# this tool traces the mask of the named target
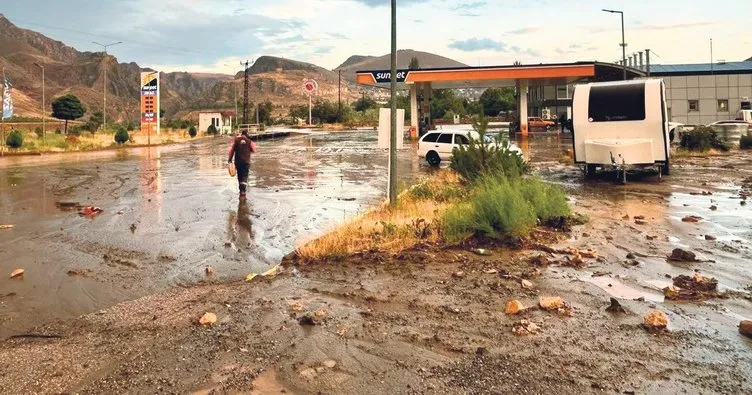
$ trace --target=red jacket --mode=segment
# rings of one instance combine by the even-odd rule
[[[250,164],[250,160],[251,154],[254,150],[254,144],[248,136],[243,134],[237,137],[236,137],[230,149],[228,158],[228,162],[232,162],[234,157],[236,164],[241,163]]]

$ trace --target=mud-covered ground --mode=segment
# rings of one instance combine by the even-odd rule
[[[397,256],[362,254],[343,261],[300,265],[286,264],[276,277],[243,282],[216,275],[187,288],[171,288],[76,318],[68,318],[12,333],[22,337],[4,339],[0,348],[0,393],[71,392],[81,393],[212,392],[376,394],[390,393],[752,393],[752,342],[737,332],[739,320],[752,318],[750,247],[751,206],[742,205],[743,185],[752,175],[752,155],[738,153],[722,157],[675,159],[671,178],[632,174],[628,185],[620,185],[609,174],[598,180],[585,182],[575,168],[559,162],[568,142],[547,136],[520,144],[542,177],[561,184],[571,193],[573,209],[591,219],[568,233],[542,233],[554,248],[595,249],[601,259],[585,258],[581,268],[568,267],[571,256],[528,249],[490,248],[491,256],[479,256],[465,248],[421,247]],[[666,302],[660,290],[679,275],[697,272],[718,279],[721,297],[695,302]],[[642,327],[643,316],[654,308],[669,315],[669,331],[651,334]],[[571,315],[544,311],[535,307],[542,296],[562,296],[571,307]],[[678,247],[697,253],[699,262],[669,262],[665,257]],[[538,334],[514,335],[513,326],[523,318],[539,326]],[[504,314],[506,301],[516,298],[530,309],[514,317]],[[209,328],[196,323],[205,312],[217,313],[217,323]],[[623,314],[604,311],[613,295],[627,311]],[[687,214],[703,217],[698,223],[681,222]],[[533,283],[532,290],[521,287],[522,277]],[[14,304],[13,296],[2,299],[3,306]],[[200,265],[193,266],[194,276],[200,278]]]

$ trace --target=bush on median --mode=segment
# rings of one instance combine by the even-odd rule
[[[18,130],[13,130],[7,135],[5,143],[9,148],[17,149],[23,147],[24,138],[22,132]]]
[[[725,152],[730,150],[729,145],[718,137],[717,133],[709,127],[703,126],[691,131],[686,131],[682,133],[680,143],[681,148],[691,151],[699,151],[703,152],[712,149],[716,149]]]
[[[466,180],[472,181],[487,175],[503,175],[510,178],[518,177],[528,172],[529,169],[520,155],[512,149],[507,141],[503,141],[501,135],[497,135],[495,139],[487,138],[488,118],[481,117],[473,123],[473,128],[479,135],[477,139],[470,137],[468,144],[463,144],[453,150],[450,167]]]

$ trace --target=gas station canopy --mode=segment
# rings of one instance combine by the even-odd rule
[[[563,85],[581,82],[588,82],[618,80],[622,79],[622,66],[608,63],[592,62],[577,62],[573,63],[526,65],[439,68],[412,70],[397,70],[398,89],[406,89],[409,84],[424,83],[430,83],[433,89],[481,88],[498,87],[515,87],[521,79],[527,81],[529,86],[545,86]],[[391,75],[390,70],[368,70],[356,72],[358,84],[384,87],[389,86]],[[627,74],[629,79],[645,76],[644,71],[627,67]]]

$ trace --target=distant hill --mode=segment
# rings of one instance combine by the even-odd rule
[[[357,64],[368,60],[374,59],[377,57],[373,56],[353,55],[352,55],[344,62],[341,65],[334,69],[335,70],[343,69],[348,67],[349,66]]]
[[[752,61],[752,57],[750,57],[750,58],[745,61]]]
[[[13,84],[15,92],[15,110],[18,115],[41,116],[41,73],[35,62],[45,67],[45,85],[47,104],[45,111],[49,116],[49,102],[57,96],[69,93],[79,96],[87,110],[87,116],[102,109],[102,100],[105,60],[103,53],[83,52],[36,32],[15,26],[0,13],[0,65],[6,68],[6,74]],[[151,69],[141,68],[137,63],[119,63],[113,55],[106,58],[108,93],[108,119],[135,120],[139,118],[139,72]],[[201,94],[219,81],[230,80],[233,76],[218,74],[175,72],[177,73],[160,73],[162,106],[169,114],[190,103],[193,97]]]
[[[397,68],[407,68],[412,58],[416,56],[422,68],[466,67],[467,65],[449,58],[427,52],[417,51],[408,49],[406,50],[399,50],[397,54]],[[334,71],[341,70],[347,75],[348,80],[355,81],[355,72],[361,70],[378,70],[389,69],[391,65],[391,56],[389,54],[378,57],[363,57],[364,59],[356,63],[350,62],[355,56],[351,57]]]

